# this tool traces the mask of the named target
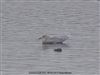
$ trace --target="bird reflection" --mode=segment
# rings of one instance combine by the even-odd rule
[[[67,44],[63,43],[61,44],[42,44],[42,46],[43,50],[50,49],[55,49],[60,48],[69,47]]]

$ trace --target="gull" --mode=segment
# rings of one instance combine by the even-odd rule
[[[41,39],[43,44],[64,44],[62,43],[68,39],[68,37],[66,36],[62,36],[56,37],[58,36],[51,37],[48,35],[44,35],[38,39]]]

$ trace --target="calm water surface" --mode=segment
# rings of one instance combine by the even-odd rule
[[[5,75],[28,75],[29,72],[34,71],[44,71],[49,72],[47,71],[68,72],[72,72],[73,75],[77,74],[81,75],[85,74],[86,75],[100,75],[98,74],[99,66],[98,68],[99,62],[98,56],[99,54],[99,37],[99,31],[98,27],[99,23],[98,16],[99,12],[98,11],[98,3],[96,2],[69,2],[65,1],[61,2],[45,2],[37,2],[33,1],[35,2],[3,2],[2,6],[3,10],[2,13],[3,13],[2,20],[3,25],[2,26],[3,32],[2,37],[2,67],[1,72]],[[62,44],[56,45],[58,44],[52,45],[42,45],[40,40],[37,39],[44,34],[55,35],[68,35],[69,39]],[[56,52],[53,50],[57,48],[62,48],[62,52]]]

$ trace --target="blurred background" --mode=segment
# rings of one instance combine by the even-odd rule
[[[8,1],[2,2],[2,59],[1,64],[2,62],[1,68],[2,66],[1,72],[5,75],[27,75],[31,71],[59,71],[72,72],[73,75],[77,74],[81,75],[85,74],[86,75],[98,75],[99,73],[99,22],[99,3],[95,1],[75,1],[77,2],[71,1],[14,1],[16,2],[9,0],[11,1]],[[40,37],[45,34],[54,35],[69,35],[69,39],[64,43],[68,46],[62,45],[42,45],[40,40],[37,39]],[[54,49],[60,47],[62,48],[62,52],[55,52]]]

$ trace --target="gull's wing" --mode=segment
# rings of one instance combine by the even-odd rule
[[[47,39],[48,42],[63,42],[68,39],[68,37],[64,37],[60,36],[62,37],[52,37]]]

